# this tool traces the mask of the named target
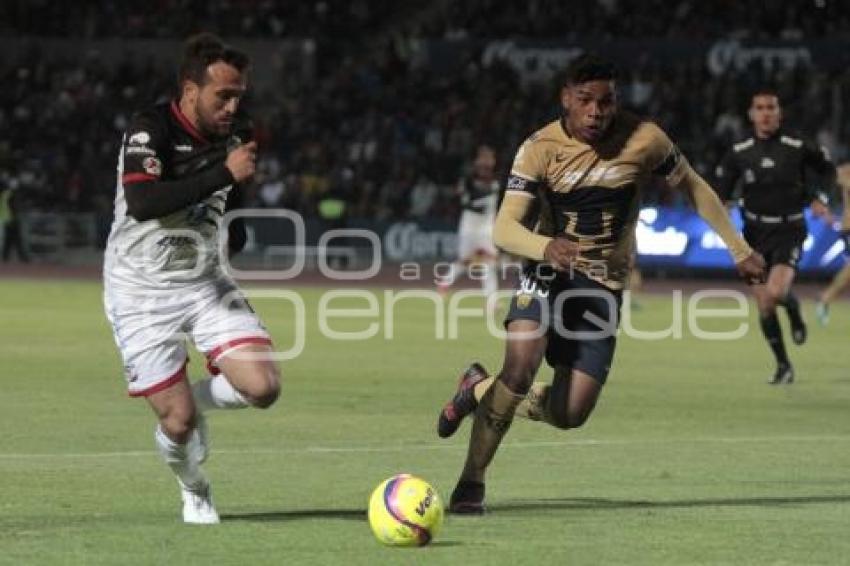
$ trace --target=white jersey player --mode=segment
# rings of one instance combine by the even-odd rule
[[[456,279],[460,271],[468,269],[470,274],[481,280],[483,293],[488,296],[498,290],[498,264],[499,252],[493,242],[492,233],[499,201],[500,187],[496,172],[496,154],[490,146],[482,145],[478,147],[471,174],[460,179],[457,190],[461,200],[462,210],[458,232],[458,259],[451,266],[449,274],[439,280],[438,287],[444,292]]]
[[[177,478],[183,498],[183,521],[207,525],[220,521],[211,499],[209,483],[200,466],[207,456],[206,425],[201,411],[214,408],[269,407],[279,395],[279,372],[270,355],[272,349],[269,335],[236,286],[221,270],[218,241],[223,217],[239,184],[254,175],[256,143],[246,142],[251,128],[235,114],[246,88],[247,56],[205,33],[188,40],[180,71],[179,98],[135,113],[124,136],[119,159],[115,217],[104,261],[104,303],[122,357],[130,396],[145,397],[159,420],[154,436],[159,451]],[[188,341],[206,356],[211,375],[190,385],[186,370]],[[231,248],[239,248],[239,236],[244,243],[244,228],[231,224]]]

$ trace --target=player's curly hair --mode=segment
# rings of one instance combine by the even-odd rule
[[[563,85],[574,85],[597,80],[616,80],[618,72],[615,65],[610,61],[594,54],[585,53],[571,61],[564,71],[563,80]]]
[[[183,58],[178,71],[178,89],[186,80],[190,80],[202,86],[207,80],[207,67],[215,62],[222,61],[234,67],[241,72],[245,72],[250,66],[250,60],[247,54],[226,44],[217,36],[211,33],[205,32],[189,37],[185,42]]]

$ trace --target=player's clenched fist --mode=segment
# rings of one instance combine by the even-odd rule
[[[766,282],[766,264],[764,258],[757,252],[753,251],[749,256],[736,264],[739,275],[749,284],[759,284]]]
[[[569,270],[570,266],[577,256],[579,251],[579,247],[577,243],[562,237],[556,237],[549,242],[544,250],[544,259],[552,265],[556,270],[561,271]]]
[[[253,176],[256,168],[256,157],[257,143],[253,141],[246,144],[244,144],[229,152],[224,165],[229,169],[236,182],[241,182]]]

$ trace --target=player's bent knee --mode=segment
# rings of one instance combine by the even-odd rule
[[[168,437],[178,442],[183,443],[187,442],[195,425],[195,415],[194,411],[175,410],[171,411],[159,418],[160,426]]]
[[[512,369],[504,368],[499,377],[499,379],[514,393],[520,395],[526,394],[530,388],[534,378],[534,372],[526,368],[516,368]]]
[[[275,364],[269,364],[264,367],[260,371],[251,388],[251,391],[247,392],[252,401],[252,405],[257,408],[268,408],[276,402],[280,395],[280,374]]]
[[[768,289],[768,301],[770,305],[774,307],[785,299],[787,293],[782,286],[776,285],[778,286],[770,286]]]
[[[576,413],[568,411],[564,411],[550,410],[551,420],[551,424],[558,429],[565,430],[580,428],[586,423],[589,417],[589,413]]]
[[[254,398],[254,407],[263,409],[268,408],[276,402],[280,395],[280,388],[279,383],[275,382],[274,384],[270,384],[262,393]]]

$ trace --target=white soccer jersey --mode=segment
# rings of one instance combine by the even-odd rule
[[[105,253],[104,278],[107,286],[117,290],[153,292],[168,292],[176,288],[194,287],[220,272],[219,237],[228,194],[232,187],[222,180],[218,190],[200,202],[163,216],[139,221],[129,215],[125,192],[128,186],[138,183],[179,181],[210,173],[213,168],[223,169],[228,146],[242,141],[235,137],[212,141],[205,139],[189,122],[173,102],[169,105],[163,104],[135,115],[124,137],[118,161],[114,220]],[[145,185],[139,185],[132,190],[145,191]]]

